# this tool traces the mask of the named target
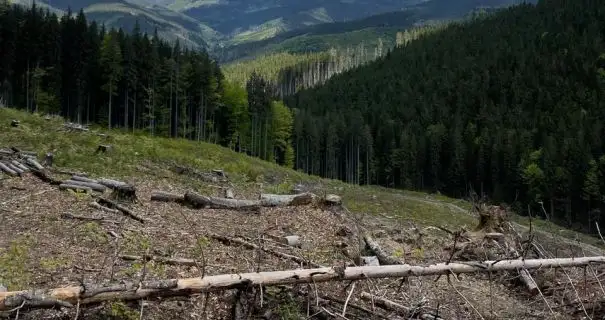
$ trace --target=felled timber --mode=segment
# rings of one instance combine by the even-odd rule
[[[14,171],[20,176],[24,174],[25,172],[25,171],[18,167],[14,165],[10,162],[6,162],[5,165]]]
[[[125,215],[129,217],[142,223],[146,222],[145,221],[145,220],[137,215],[131,210],[122,205],[115,202],[111,200],[106,198],[101,197],[96,201],[100,204],[112,209],[116,209],[123,213]]]
[[[117,300],[138,300],[148,298],[166,296],[185,296],[205,292],[213,292],[239,288],[283,285],[377,278],[399,278],[413,276],[431,276],[436,275],[505,271],[521,269],[539,269],[563,267],[582,267],[592,264],[605,264],[605,256],[590,257],[487,261],[476,261],[465,263],[442,263],[425,266],[403,265],[369,266],[342,268],[331,267],[252,273],[229,274],[201,277],[148,281],[117,284],[102,287],[74,286],[42,290],[31,290],[0,292],[0,312],[19,308],[53,308],[57,306],[74,307],[78,304],[82,305]]]
[[[26,160],[26,164],[33,168],[37,170],[44,170],[44,167],[35,159],[31,157],[27,157]]]
[[[43,181],[52,185],[60,185],[64,182],[63,181],[56,179],[47,173],[44,169],[39,170],[35,169],[37,170],[32,170],[32,173],[37,177]]]
[[[92,193],[93,189],[87,186],[70,184],[68,183],[64,183],[59,185],[59,189],[64,190],[66,190],[83,191],[88,193]]]
[[[102,185],[97,183],[80,181],[72,180],[67,180],[63,183],[66,184],[80,186],[87,187],[95,191],[103,193],[107,189]]]
[[[78,181],[90,183],[99,184],[99,183],[97,180],[93,179],[91,179],[87,177],[76,175],[72,175],[71,179],[69,180]]]
[[[108,179],[98,179],[97,181],[98,183],[107,187],[113,190],[112,194],[116,199],[132,201],[136,200],[136,188],[128,183],[116,180]]]
[[[23,171],[26,172],[30,171],[30,169],[26,166],[20,162],[16,160],[13,160],[11,161],[12,165],[13,165],[17,167]]]
[[[256,212],[260,211],[261,204],[261,200],[252,200],[230,199],[224,198],[212,197],[201,195],[197,193],[189,191],[184,196],[185,203],[189,204],[195,208],[229,209],[237,210],[250,211]]]
[[[153,191],[151,197],[151,201],[170,202],[183,203],[185,200],[184,195],[161,191]]]
[[[300,193],[302,194],[289,195],[267,194],[261,194],[260,198],[262,206],[272,207],[277,206],[296,206],[312,204],[316,198],[316,195],[309,193]]]
[[[18,174],[18,173],[4,163],[2,162],[0,162],[0,171],[4,172],[9,175],[12,176],[17,176]]]

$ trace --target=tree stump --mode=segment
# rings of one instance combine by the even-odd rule
[[[16,120],[12,120],[11,123],[11,127],[19,127],[20,123],[20,121]]]

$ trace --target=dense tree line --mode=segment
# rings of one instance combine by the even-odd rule
[[[325,85],[301,91],[285,101],[296,113],[293,138],[296,168],[310,173],[357,183],[438,191],[454,196],[465,196],[472,190],[493,200],[514,204],[518,212],[527,212],[527,207],[543,216],[567,224],[594,230],[594,221],[605,222],[605,178],[604,134],[605,116],[605,2],[592,0],[552,0],[500,10],[497,14],[476,16],[470,21],[452,24],[439,32],[431,33],[396,49],[374,62],[345,72],[328,80]]]
[[[270,90],[263,90],[263,80],[253,76],[247,89],[226,81],[220,68],[206,53],[182,47],[179,42],[169,43],[160,39],[156,33],[150,36],[141,32],[137,23],[132,33],[127,34],[121,29],[106,30],[104,26],[88,22],[82,11],[74,15],[69,10],[61,17],[35,6],[25,8],[2,0],[0,6],[0,98],[5,104],[33,112],[59,114],[72,121],[99,124],[111,128],[147,132],[151,134],[211,142],[246,150],[267,160],[279,160],[283,165],[292,158],[289,143],[292,125],[292,115],[282,103],[276,101]],[[255,99],[248,103],[248,91]]]

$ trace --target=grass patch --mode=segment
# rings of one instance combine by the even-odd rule
[[[33,241],[29,236],[25,236],[13,241],[12,241],[6,249],[0,249],[0,283],[7,287],[9,291],[19,289],[27,286],[31,277],[30,269],[26,265],[29,255],[29,250],[33,243]]]

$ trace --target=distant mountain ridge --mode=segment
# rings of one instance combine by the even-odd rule
[[[89,19],[102,23],[109,27],[120,27],[130,32],[138,19],[143,32],[152,33],[156,28],[161,37],[171,41],[179,40],[184,46],[207,49],[223,56],[225,51],[235,50],[233,56],[240,56],[239,51],[247,52],[246,46],[259,47],[274,45],[287,40],[307,35],[321,36],[353,32],[369,28],[405,27],[426,19],[443,19],[456,18],[475,8],[483,6],[494,7],[519,3],[519,0],[344,0],[333,1],[313,0],[302,1],[294,0],[83,0],[49,0],[36,3],[42,7],[47,7],[56,12],[64,12],[70,9],[74,13],[82,9]],[[366,32],[362,36],[356,35],[354,39],[373,36],[373,32],[380,34],[387,31],[382,29]],[[26,6],[32,4],[31,0],[9,0]]]

